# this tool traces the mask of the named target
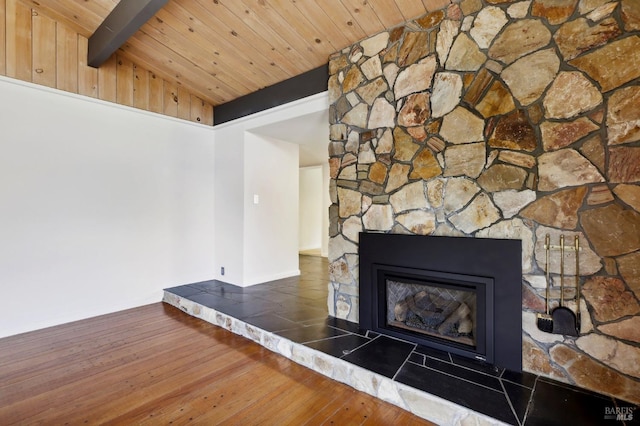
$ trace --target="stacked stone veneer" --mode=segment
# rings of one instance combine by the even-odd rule
[[[488,238],[517,238],[523,241],[523,369],[640,403],[640,142],[640,2],[636,0],[611,1],[605,0],[464,0],[350,46],[331,56],[329,85],[331,130],[330,155],[331,191],[329,259],[331,280],[329,302],[330,315],[358,321],[358,234],[362,231]],[[570,246],[577,235],[583,248],[580,254],[582,332],[580,338],[542,333],[535,327],[536,313],[544,310],[545,270],[544,238],[547,233],[556,245],[562,233]],[[559,253],[553,252],[549,266],[552,276],[551,305],[556,307],[559,296]],[[575,276],[565,276],[567,305],[575,310]],[[574,253],[566,253],[565,271],[574,275]]]

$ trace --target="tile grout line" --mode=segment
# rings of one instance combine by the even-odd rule
[[[539,377],[536,377],[535,381],[534,379],[534,384],[532,388],[530,397],[527,404],[527,409],[526,407],[525,413],[522,424],[525,425],[529,414],[529,409],[531,406],[534,398],[535,392],[538,382]]]
[[[397,370],[393,377],[391,379],[396,382],[396,378],[399,373],[406,364],[408,363],[411,356],[414,352],[414,351],[417,346],[417,345],[414,344],[414,348],[411,351],[407,356],[402,364]]]
[[[519,418],[516,412],[510,397],[506,390],[503,383],[502,384],[502,380],[499,379],[500,386],[502,387],[505,398],[519,426],[522,426],[522,423]],[[525,411],[525,415],[523,418],[523,422],[526,417],[526,409]],[[527,407],[528,409],[528,405],[527,403]]]
[[[369,344],[378,338],[380,336],[377,336],[373,338],[370,338],[370,340],[362,344],[351,350],[349,350],[349,352],[337,358],[342,360],[343,358],[344,357],[354,352],[359,349],[360,349]]]
[[[410,363],[430,370],[450,377],[467,382],[468,383],[499,393],[501,393],[501,391],[490,387],[455,375],[430,367],[426,365],[422,366],[413,362],[409,361],[408,362]]]

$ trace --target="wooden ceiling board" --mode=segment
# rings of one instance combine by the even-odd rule
[[[330,55],[366,37],[416,18],[428,12],[445,7],[454,0],[170,0],[165,6],[120,48],[118,54],[209,103],[216,106],[311,70],[327,63]],[[89,37],[106,17],[121,0],[20,0],[25,4],[70,27],[85,37]]]
[[[367,36],[376,34],[377,33],[384,29],[382,22],[369,3],[361,0],[340,0],[351,15],[355,22],[356,20]]]
[[[24,2],[34,8],[43,10],[45,14],[58,21],[61,21],[85,37],[89,37],[98,27],[118,3],[110,0],[89,0],[85,2],[84,0],[77,1],[73,0],[28,0]]]
[[[411,0],[395,0],[396,5],[397,4],[398,8],[402,14],[405,21],[411,20],[425,14],[427,11],[425,5],[421,1]]]
[[[247,53],[264,58],[265,62],[274,74],[281,74],[285,79],[292,75],[296,75],[303,66],[303,69],[312,67],[311,63],[307,63],[306,59],[302,58],[301,64],[293,64],[287,56],[288,52],[286,42],[274,32],[263,26],[254,13],[247,13],[239,2],[229,2],[238,7],[234,10],[226,8],[226,6],[218,6],[226,9],[224,15],[226,20],[222,21],[216,17],[215,9],[210,11],[200,4],[200,9],[204,14],[213,16],[217,22],[222,22],[222,27],[230,34],[235,30],[238,41],[247,46]],[[203,27],[207,27],[207,23],[203,23]],[[264,36],[266,31],[269,36]],[[202,3],[202,1],[196,1],[196,3]]]
[[[382,23],[384,28],[389,28],[394,27],[397,23],[405,20],[398,6],[395,2],[391,2],[387,0],[368,0],[368,2],[375,11],[377,15]]]
[[[356,41],[366,37],[367,35],[357,21],[353,18],[348,10],[340,0],[332,2],[331,7],[328,7],[324,2],[322,8],[325,13],[345,35],[348,41],[342,48],[346,47],[353,43],[352,39]],[[305,1],[304,3],[310,3]]]
[[[285,23],[289,24],[296,32],[300,39],[309,41],[315,50],[327,55],[344,47],[344,41],[340,42],[335,35],[340,33],[329,34],[329,31],[325,31],[322,19],[326,14],[320,10],[318,14],[310,15],[304,13],[297,7],[295,0],[268,0],[273,8]]]
[[[219,105],[235,98],[237,92],[229,87],[224,81],[227,77],[214,78],[197,66],[190,63],[188,64],[174,52],[143,32],[139,31],[118,51],[124,56],[147,69],[151,70],[161,78],[178,83],[188,89],[194,94],[214,105]]]
[[[201,47],[206,42],[200,40],[201,36],[187,30],[180,31],[180,26],[175,17],[169,13],[161,10],[157,15],[141,28],[141,32],[143,32],[152,38],[159,41],[181,57],[196,65],[208,74],[210,78],[217,79],[219,68],[213,62],[214,55]],[[235,91],[243,91],[248,90],[251,86],[252,77],[251,72],[231,74],[227,84]],[[242,67],[246,65],[235,58],[229,58],[226,64],[231,67]],[[190,46],[186,50],[184,46]]]
[[[431,12],[442,9],[453,3],[453,0],[422,0],[422,1],[428,12]]]
[[[331,49],[324,49],[312,38],[305,39],[301,34],[299,28],[301,25],[297,22],[291,22],[282,17],[281,12],[274,7],[275,2],[266,0],[252,1],[246,0],[243,2],[246,6],[251,2],[254,11],[265,23],[268,26],[277,30],[278,32],[287,42],[292,51],[291,60],[295,61],[297,57],[305,57],[310,60],[313,66],[319,66],[321,61],[318,60],[324,55],[326,59],[325,51]]]
[[[258,80],[270,81],[287,78],[288,72],[273,65],[273,60],[268,57],[247,40],[239,41],[235,39],[251,33],[247,27],[240,33],[235,32],[227,23],[220,21],[214,16],[197,1],[184,1],[182,7],[176,3],[170,2],[166,8],[180,19],[185,26],[179,32],[189,32],[197,46],[207,55],[205,59],[213,66],[216,73],[231,73],[241,77],[237,71],[239,69],[247,70],[247,76],[241,76],[248,78],[250,82],[249,87],[255,87],[252,83]],[[248,49],[238,50],[233,46],[239,42],[245,45]],[[252,41],[258,41],[258,37],[254,37]],[[238,24],[237,18],[233,21]]]
[[[87,38],[91,35],[90,31],[79,24],[78,20],[70,18],[58,9],[52,9],[39,3],[45,3],[35,0],[26,0],[22,3],[32,9],[32,13],[43,15],[68,27],[84,37]]]
[[[267,25],[261,17],[253,10],[240,1],[233,0],[224,2],[224,4],[220,2],[216,3],[216,8],[223,7],[227,10],[217,14],[217,10],[211,11],[217,16],[223,16],[230,22],[234,21],[235,27],[242,26],[235,20],[239,20],[247,25],[249,32],[254,32],[257,37],[261,38],[269,45],[271,45],[271,50],[263,52],[270,56],[275,53],[273,60],[276,66],[286,70],[287,65],[294,68],[296,71],[300,69],[311,69],[314,67],[312,62],[305,56],[299,56],[299,61],[293,62],[291,58],[293,50],[287,41],[277,29]],[[240,40],[244,39],[246,31],[238,32]],[[277,57],[278,62],[275,61]]]
[[[75,18],[88,30],[93,33],[109,14],[116,7],[120,0],[53,0],[57,3],[61,3],[63,7],[65,7],[75,12]],[[95,17],[99,17],[97,21]],[[51,0],[46,1],[51,2]]]
[[[341,19],[334,20],[327,14],[332,8],[323,8],[321,3],[317,2],[290,0],[291,4],[297,9],[302,16],[309,17],[313,17],[313,22],[314,30],[320,34],[326,36],[329,42],[335,47],[334,51],[339,50],[350,44],[350,42],[353,38],[349,37],[349,33],[344,30],[349,28],[345,25],[338,25]]]

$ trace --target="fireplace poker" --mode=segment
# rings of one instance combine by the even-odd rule
[[[579,260],[579,253],[580,249],[579,238],[576,234],[574,243],[575,253],[575,272],[576,294],[576,306],[577,304],[576,313],[576,325],[577,333],[580,334],[581,324],[581,308],[580,310],[581,302],[581,292]]]
[[[549,269],[550,247],[550,235],[546,233],[545,240],[545,246],[544,244],[545,251],[546,263],[545,267],[546,271],[546,287],[545,308],[545,313],[537,313],[537,326],[541,331],[549,333],[553,331],[553,319],[550,314],[549,305],[549,298],[550,274]]]
[[[577,326],[576,328],[577,321],[576,316],[572,310],[564,306],[564,254],[565,250],[564,241],[564,235],[560,235],[560,252],[561,256],[560,271],[560,305],[554,309],[552,313],[553,324],[553,328],[552,332],[556,334],[561,334],[565,335],[578,336]]]

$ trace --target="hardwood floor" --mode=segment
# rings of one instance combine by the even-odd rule
[[[168,305],[158,303],[130,310],[6,338],[0,340],[0,425],[59,424],[153,424],[314,425],[368,425],[387,424],[424,425],[429,423],[401,409],[322,376],[264,348],[249,340],[190,316]]]

